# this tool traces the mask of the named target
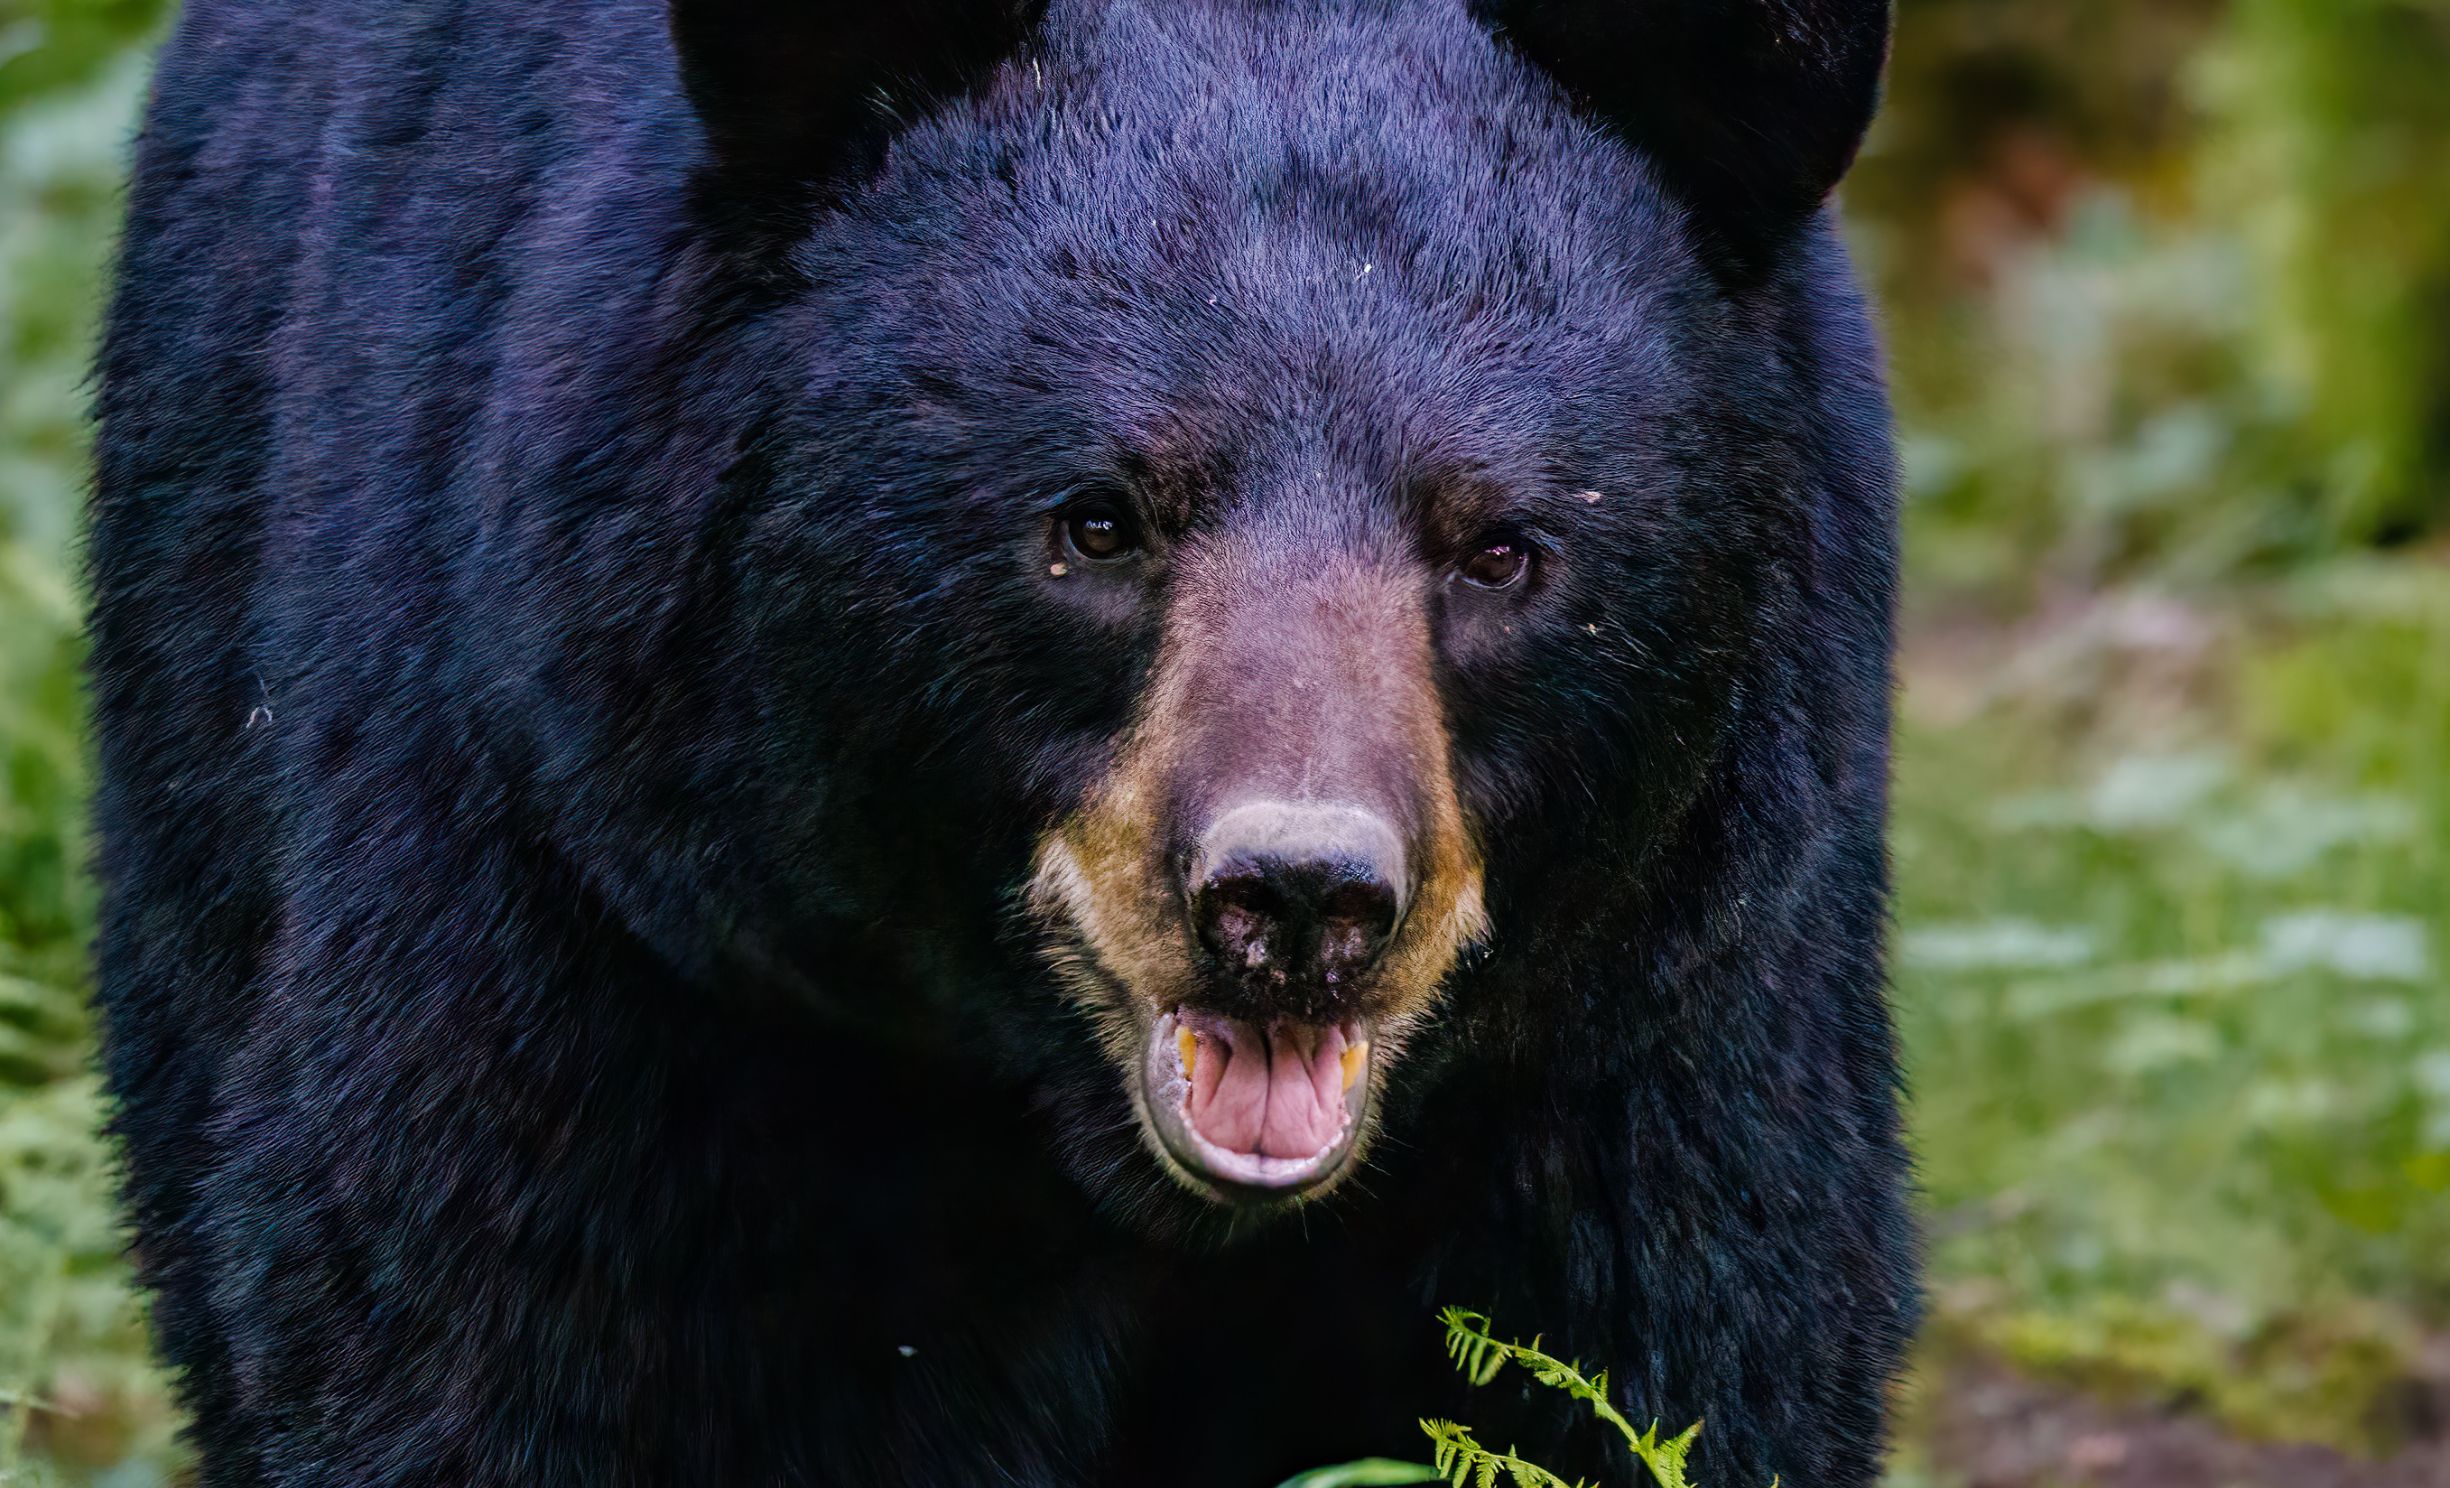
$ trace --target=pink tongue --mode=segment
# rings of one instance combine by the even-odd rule
[[[1200,1135],[1222,1149],[1277,1158],[1308,1158],[1323,1152],[1341,1136],[1345,1120],[1341,1059],[1346,1043],[1341,1029],[1281,1023],[1264,1033],[1253,1024],[1237,1020],[1203,1018],[1189,1026],[1197,1041],[1188,1106],[1189,1122]]]

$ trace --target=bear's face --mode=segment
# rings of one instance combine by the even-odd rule
[[[895,142],[877,175],[792,254],[800,286],[776,320],[796,367],[790,416],[771,435],[743,573],[767,745],[812,891],[890,932],[947,998],[1064,999],[1085,1013],[1104,1063],[1011,1056],[1057,1105],[1114,1123],[1118,1081],[1150,1155],[1192,1193],[1258,1205],[1325,1192],[1358,1161],[1411,1034],[1578,875],[1621,872],[1703,778],[1800,514],[1799,407],[1770,335],[1709,260],[1712,246],[1640,151],[1572,110],[1552,82],[1455,7],[1057,6],[1034,50]]]

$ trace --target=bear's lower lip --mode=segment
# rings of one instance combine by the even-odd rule
[[[1319,1025],[1279,1019],[1263,1025],[1184,1008],[1160,1017],[1152,1029],[1142,1071],[1146,1118],[1167,1155],[1202,1188],[1230,1200],[1282,1200],[1321,1186],[1341,1173],[1352,1154],[1370,1094],[1373,1054],[1362,1024]]]

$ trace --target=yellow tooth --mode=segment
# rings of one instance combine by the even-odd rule
[[[1195,1069],[1197,1045],[1197,1039],[1191,1031],[1184,1029],[1178,1031],[1178,1046],[1179,1060],[1183,1075],[1187,1079],[1191,1078]]]
[[[1342,1090],[1349,1092],[1359,1078],[1366,1064],[1369,1046],[1367,1040],[1347,1045],[1341,1055],[1342,1079]]]

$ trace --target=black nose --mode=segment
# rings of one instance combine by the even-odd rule
[[[1353,807],[1263,803],[1239,807],[1223,815],[1204,837],[1189,874],[1191,907],[1200,938],[1221,969],[1246,980],[1333,986],[1371,965],[1394,932],[1404,910],[1404,855],[1400,839],[1378,815]]]

